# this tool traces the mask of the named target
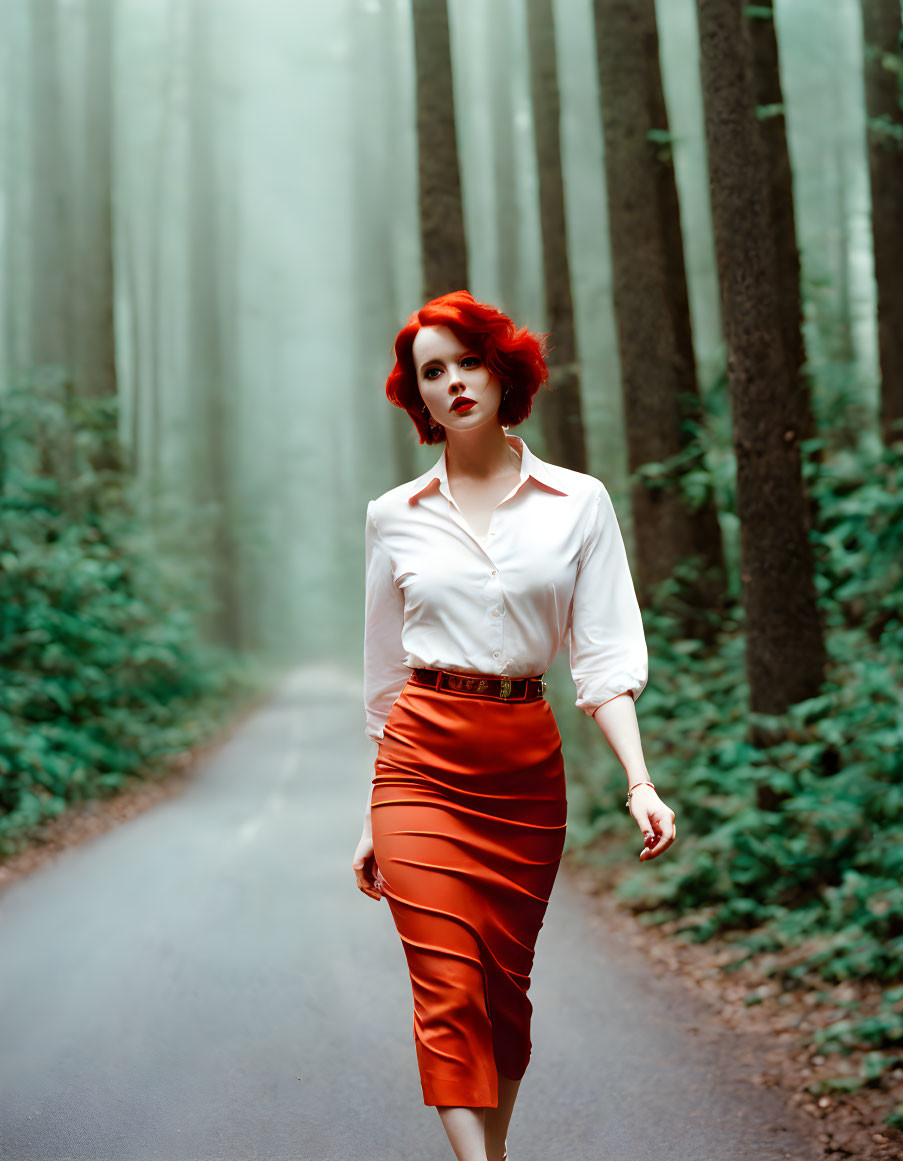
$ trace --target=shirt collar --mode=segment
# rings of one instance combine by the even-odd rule
[[[522,437],[506,432],[506,438],[510,446],[520,454],[521,460],[518,489],[527,478],[531,478],[545,490],[561,495],[569,494],[559,486],[560,481],[553,482],[551,467],[530,451]],[[443,446],[442,454],[434,466],[412,482],[413,491],[408,495],[408,504],[415,504],[437,480],[440,493],[451,499],[447,473],[446,446]]]

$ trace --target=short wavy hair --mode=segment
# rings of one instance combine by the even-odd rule
[[[498,418],[502,427],[516,426],[529,416],[536,391],[549,379],[546,361],[548,335],[532,333],[527,327],[518,328],[508,316],[493,306],[476,301],[466,289],[445,294],[427,303],[409,317],[394,342],[396,361],[386,383],[386,395],[393,404],[407,410],[419,433],[421,443],[432,444],[445,440],[445,429],[440,425],[438,432],[430,427],[430,418],[419,389],[412,351],[414,340],[420,329],[427,326],[447,326],[461,342],[478,353],[489,370],[509,392],[499,405]]]

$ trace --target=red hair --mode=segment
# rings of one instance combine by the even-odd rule
[[[430,418],[419,389],[412,351],[414,340],[419,330],[427,326],[447,326],[461,342],[478,353],[489,370],[508,391],[497,411],[501,426],[516,426],[531,413],[533,396],[549,376],[545,360],[547,335],[531,333],[526,327],[518,328],[508,316],[490,305],[478,302],[464,289],[435,298],[408,317],[394,344],[396,362],[386,382],[386,395],[393,404],[407,410],[419,433],[421,443],[437,443],[445,438],[444,428],[430,429]]]

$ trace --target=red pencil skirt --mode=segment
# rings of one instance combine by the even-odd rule
[[[497,1107],[499,1073],[512,1079],[522,1078],[530,1059],[532,1005],[528,997],[535,945],[564,849],[567,805],[560,733],[547,700],[510,702],[474,694],[433,689],[409,680],[390,711],[375,763],[371,808],[374,855],[385,897],[405,951],[413,990],[413,1033],[425,1105]]]

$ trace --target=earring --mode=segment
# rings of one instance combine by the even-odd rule
[[[426,404],[423,403],[422,410],[428,417],[428,424],[431,429],[435,431],[441,430],[441,425],[429,413]]]

